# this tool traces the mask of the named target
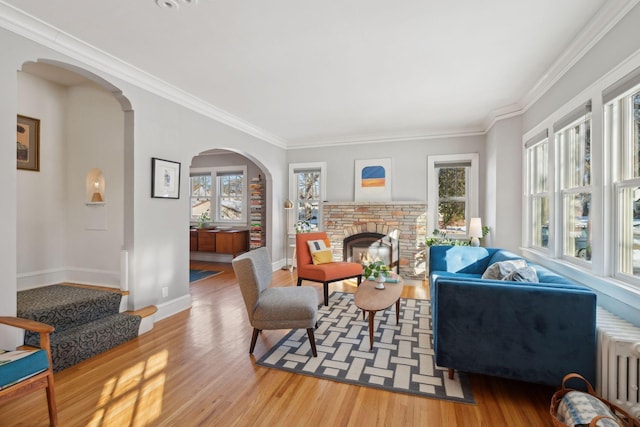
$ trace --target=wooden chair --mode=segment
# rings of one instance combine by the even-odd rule
[[[299,287],[304,279],[306,280],[323,283],[324,293],[324,305],[327,306],[329,298],[328,291],[328,283],[352,278],[356,278],[358,287],[362,280],[363,269],[361,264],[352,262],[336,261],[331,260],[330,262],[315,264],[310,250],[308,242],[313,241],[322,240],[326,242],[326,246],[330,247],[330,242],[325,232],[296,233],[296,263],[298,277],[297,284]]]
[[[7,363],[0,362],[0,404],[19,397],[31,392],[45,388],[47,397],[50,425],[57,426],[57,411],[55,399],[53,370],[52,365],[50,345],[50,333],[54,332],[54,327],[35,321],[20,318],[4,316],[0,318],[0,323],[18,328],[35,332],[40,334],[40,349],[10,352],[3,353],[4,359],[15,359],[11,362]],[[18,358],[13,358],[19,354],[24,357]]]
[[[311,287],[295,287],[291,286],[279,287],[270,287],[272,276],[272,263],[266,247],[262,247],[240,255],[233,260],[232,264],[245,304],[250,322],[254,328],[249,353],[253,353],[258,335],[263,330],[290,329],[306,328],[313,356],[317,357],[314,331],[317,321],[318,298],[316,290]]]

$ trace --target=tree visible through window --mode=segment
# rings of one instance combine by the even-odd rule
[[[320,179],[321,175],[319,170],[295,171],[296,189],[296,199],[297,217],[296,221],[303,220],[309,221],[312,230],[318,229],[319,210],[320,198]]]
[[[467,166],[458,166],[456,167],[437,167],[438,185],[438,229],[446,231],[449,234],[466,234],[467,214]]]

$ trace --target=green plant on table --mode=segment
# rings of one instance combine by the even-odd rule
[[[211,220],[209,212],[209,209],[207,209],[207,210],[201,213],[198,220],[198,227],[201,228],[205,227],[206,223],[210,222]]]
[[[390,271],[388,266],[381,260],[377,260],[363,266],[364,270],[363,274],[366,279],[379,277],[381,275],[386,278],[389,274]]]

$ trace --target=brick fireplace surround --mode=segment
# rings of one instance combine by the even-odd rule
[[[424,266],[418,265],[416,255],[423,250],[426,236],[426,204],[419,202],[392,202],[323,202],[323,227],[331,241],[331,246],[334,259],[343,259],[343,242],[345,238],[356,234],[369,232],[387,235],[395,230],[399,230],[399,273],[405,279],[422,280],[425,274]]]

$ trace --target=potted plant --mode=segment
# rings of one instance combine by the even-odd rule
[[[307,220],[300,220],[295,223],[294,228],[297,234],[298,233],[307,233],[311,231],[311,225],[309,221]]]
[[[376,260],[364,266],[364,276],[367,280],[373,277],[374,282],[375,281],[379,283],[375,287],[379,289],[384,289],[384,282],[389,273],[389,268],[384,262],[380,260]]]
[[[211,219],[210,218],[209,211],[207,208],[207,210],[201,213],[198,220],[198,228],[202,228],[206,227],[209,223]]]

